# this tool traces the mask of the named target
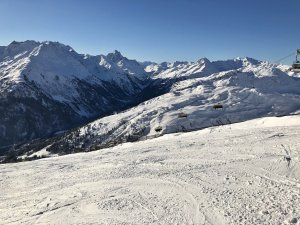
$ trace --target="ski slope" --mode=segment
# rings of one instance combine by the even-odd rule
[[[0,224],[137,224],[141,225],[148,224],[209,224],[213,225],[232,224],[300,224],[300,167],[299,163],[300,143],[300,115],[286,117],[273,117],[251,120],[246,122],[209,128],[203,130],[187,133],[168,134],[158,138],[134,143],[126,143],[115,147],[88,153],[81,153],[22,163],[0,165],[1,174],[0,179]]]

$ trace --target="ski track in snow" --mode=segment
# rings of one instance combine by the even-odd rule
[[[259,119],[238,124],[209,128],[197,132],[171,134],[155,139],[126,144],[94,152],[69,155],[30,162],[0,165],[0,186],[1,190],[0,201],[0,224],[151,224],[192,224],[196,225],[245,224],[300,224],[300,166],[299,162],[300,144],[300,124],[292,121],[300,121],[299,115],[290,117]],[[291,161],[289,167],[285,157],[289,154]]]

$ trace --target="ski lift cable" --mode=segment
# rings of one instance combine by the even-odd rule
[[[294,51],[293,53],[290,54],[274,62],[277,64],[286,59],[291,57],[295,55]]]

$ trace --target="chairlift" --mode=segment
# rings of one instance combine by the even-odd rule
[[[300,59],[298,59],[298,56],[300,56],[300,49],[297,49],[296,54],[296,59],[294,63],[293,63],[291,68],[289,69],[292,71],[296,72],[300,72]]]

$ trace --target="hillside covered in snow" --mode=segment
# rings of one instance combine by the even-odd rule
[[[282,116],[292,114],[298,114],[300,109],[300,79],[288,71],[288,67],[280,66],[265,62],[261,62],[246,58],[226,61],[213,62],[203,59],[193,63],[180,63],[169,65],[162,71],[158,73],[154,72],[151,82],[145,89],[149,89],[145,94],[154,93],[149,90],[159,91],[159,96],[138,105],[123,112],[102,118],[56,138],[35,142],[22,148],[21,155],[25,152],[33,152],[45,148],[52,154],[64,154],[82,151],[87,151],[116,145],[124,142],[141,140],[158,137],[164,134],[197,130],[203,128],[239,122],[255,118],[270,116]],[[159,65],[154,65],[155,70],[159,71]]]
[[[24,142],[34,138],[50,135],[57,131],[68,129],[94,118],[112,113],[129,107],[138,103],[136,96],[143,90],[147,76],[143,66],[135,60],[130,60],[122,56],[119,51],[105,55],[92,56],[79,54],[70,47],[57,42],[44,42],[27,41],[23,42],[13,42],[8,46],[0,47],[0,115],[0,145],[2,146]]]
[[[63,154],[97,149],[125,142],[141,140],[160,136],[163,134],[196,130],[208,127],[234,123],[267,116],[281,116],[298,113],[300,109],[300,79],[298,75],[288,70],[288,66],[274,64],[249,58],[240,58],[212,62],[205,58],[193,62],[155,63],[147,62],[143,63],[128,59],[116,51],[107,55],[92,56],[79,54],[69,46],[54,42],[43,42],[28,41],[24,42],[13,42],[8,46],[0,48],[0,113],[4,116],[0,117],[0,146],[22,143],[27,145],[18,146],[19,154],[30,154],[42,150],[55,154]],[[30,143],[25,143],[32,139],[50,136],[50,139],[37,139]],[[69,129],[82,124],[86,125],[70,130]],[[86,123],[96,118],[100,118],[88,124]],[[59,131],[59,135],[53,137],[54,133]]]
[[[0,181],[1,192],[0,211],[0,224],[105,224],[110,225],[145,224],[228,225],[242,224],[247,225],[260,224],[269,225],[300,224],[300,166],[299,162],[300,146],[300,116],[290,116],[288,117],[272,117],[252,120],[246,122],[209,128],[189,133],[169,134],[155,139],[132,143],[128,143],[94,152],[76,154],[21,163],[0,165],[1,174]]]

